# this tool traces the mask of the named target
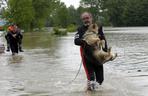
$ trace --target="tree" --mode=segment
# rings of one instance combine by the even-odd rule
[[[146,26],[148,25],[147,21],[148,23],[148,10],[147,12],[148,6],[148,1],[146,0],[106,0],[105,5],[106,3],[105,7],[107,8],[107,12],[109,19],[109,20],[113,26]]]
[[[50,14],[55,7],[56,5],[57,0],[33,0],[32,3],[33,1],[34,14],[35,12],[34,18],[32,22],[32,26],[37,28],[41,28],[40,29],[44,26],[45,26],[46,21],[50,15]]]
[[[30,30],[34,28],[38,28],[41,29],[44,25],[45,27],[46,21],[50,15],[50,13],[54,10],[56,3],[60,0],[8,0],[7,10],[6,8],[5,13],[4,15],[10,23],[11,22],[18,24],[22,29],[26,30]]]
[[[76,24],[77,22],[77,12],[75,8],[73,8],[75,7],[71,5],[68,9],[68,24]]]
[[[124,16],[124,20],[125,26],[148,26],[148,1],[146,0],[127,0],[127,5],[126,3],[125,9],[123,14]]]
[[[59,2],[59,6],[55,9],[51,15],[52,19],[53,17],[54,26],[65,27],[63,28],[67,27],[68,23],[68,10],[65,4],[61,2]]]
[[[81,0],[81,2],[80,2],[82,7],[86,8],[90,9],[89,10],[92,14],[95,21],[97,22],[102,15],[102,13],[105,9],[104,8],[104,0]]]
[[[105,4],[106,10],[107,8],[107,13],[109,17],[109,20],[113,26],[123,26],[124,24],[123,20],[123,16],[124,8],[126,4],[125,0],[106,0]]]
[[[31,21],[32,22],[34,15],[34,10],[32,6],[32,0],[9,0],[8,3],[8,9],[6,10],[6,14],[5,14],[7,19],[11,21],[9,22],[13,22],[17,24],[22,28],[26,30],[29,30],[30,26]]]

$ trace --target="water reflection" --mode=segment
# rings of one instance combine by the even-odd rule
[[[8,64],[21,64],[23,60],[23,56],[19,55],[13,55],[15,56],[10,56],[8,59]]]

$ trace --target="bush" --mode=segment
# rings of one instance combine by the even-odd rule
[[[71,25],[67,26],[67,31],[70,32],[75,32],[77,30],[77,26],[73,24],[69,24]]]
[[[54,27],[53,30],[53,34],[55,35],[64,36],[62,35],[67,35],[67,30],[65,29],[61,29],[57,27]]]

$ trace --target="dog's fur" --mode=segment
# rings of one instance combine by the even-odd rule
[[[98,35],[98,25],[96,24],[91,24],[88,29],[83,36],[83,40],[86,41],[87,44],[93,47],[94,47],[93,54],[96,59],[102,64],[106,63],[105,62],[114,60],[117,56],[117,53],[115,53],[115,54],[111,52],[111,48],[109,48],[107,52],[103,51],[103,48],[105,48],[105,40],[101,40]]]

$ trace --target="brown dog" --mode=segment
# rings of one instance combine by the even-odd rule
[[[117,56],[117,53],[113,53],[111,52],[111,48],[109,48],[107,52],[103,51],[103,49],[105,46],[105,41],[104,40],[100,40],[99,36],[98,35],[98,25],[96,24],[91,24],[88,29],[83,36],[83,40],[86,41],[87,44],[93,47],[94,47],[93,54],[96,59],[102,64],[106,63],[105,62],[114,60]]]

